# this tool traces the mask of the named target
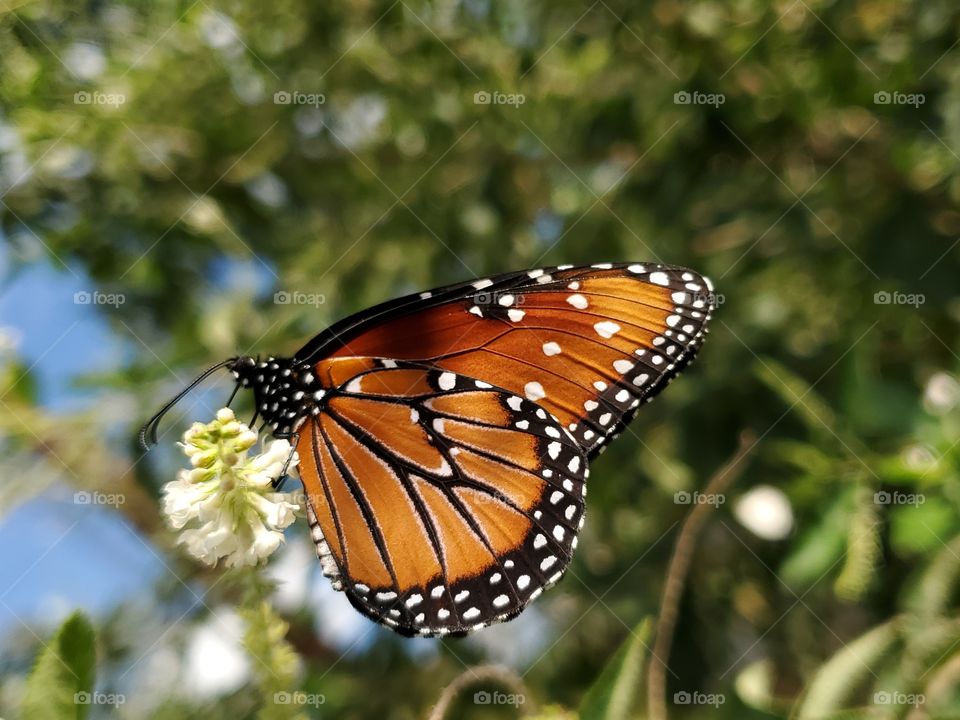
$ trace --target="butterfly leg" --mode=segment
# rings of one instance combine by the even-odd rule
[[[289,454],[279,476],[273,480],[272,484],[275,489],[279,487],[287,476],[288,470],[291,463],[296,452],[296,448],[299,441],[299,432],[292,432],[288,433],[279,433],[274,436],[278,439],[289,440],[291,447]]]

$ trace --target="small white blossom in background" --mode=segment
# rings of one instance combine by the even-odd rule
[[[734,503],[734,515],[743,526],[762,539],[775,541],[785,539],[794,527],[794,518],[790,501],[780,489],[767,485],[759,485],[748,491]]]
[[[170,527],[182,531],[178,540],[194,556],[210,566],[225,558],[227,567],[255,565],[273,553],[284,541],[282,530],[292,524],[299,506],[293,502],[294,494],[274,492],[272,482],[281,475],[292,449],[287,440],[275,440],[266,445],[261,454],[248,457],[248,452],[257,442],[257,434],[236,419],[232,410],[225,408],[219,411],[215,420],[208,424],[196,423],[184,433],[182,446],[193,467],[179,472],[176,480],[163,487],[163,509]],[[299,464],[295,453],[290,461],[289,469]]]
[[[933,374],[929,379],[924,390],[924,404],[927,410],[933,414],[942,415],[950,411],[960,403],[960,382],[951,374],[941,371]]]

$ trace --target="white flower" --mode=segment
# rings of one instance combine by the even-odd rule
[[[266,445],[260,454],[247,458],[248,451],[256,444],[258,435],[237,420],[229,408],[218,411],[216,420],[208,424],[196,423],[184,433],[182,446],[194,469],[180,470],[176,479],[163,487],[163,511],[171,528],[181,531],[178,541],[192,555],[211,566],[223,557],[228,567],[255,565],[273,553],[284,541],[283,530],[294,522],[299,505],[293,502],[294,494],[274,492],[272,484],[282,473],[286,464],[289,470],[298,464],[298,458],[287,440],[275,440]]]
[[[773,541],[785,539],[794,527],[794,518],[791,504],[785,493],[776,487],[765,485],[758,485],[748,491],[735,502],[734,515],[741,524],[760,538]]]

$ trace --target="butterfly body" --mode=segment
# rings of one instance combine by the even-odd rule
[[[514,616],[564,574],[583,524],[588,462],[625,428],[641,404],[653,398],[696,355],[715,304],[707,278],[685,268],[653,264],[625,263],[521,271],[454,285],[390,301],[339,322],[319,334],[291,358],[234,358],[226,363],[241,387],[253,390],[257,411],[276,436],[290,437],[298,449],[312,535],[323,571],[362,613],[406,635],[461,634]]]

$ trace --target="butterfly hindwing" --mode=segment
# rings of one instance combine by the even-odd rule
[[[321,377],[340,381],[298,430],[301,475],[309,500],[309,517],[323,570],[362,613],[402,633],[428,635],[461,633],[515,616],[546,587],[558,581],[568,565],[583,518],[587,461],[584,451],[565,428],[539,404],[483,380],[417,363],[369,358],[333,359],[317,369]]]

